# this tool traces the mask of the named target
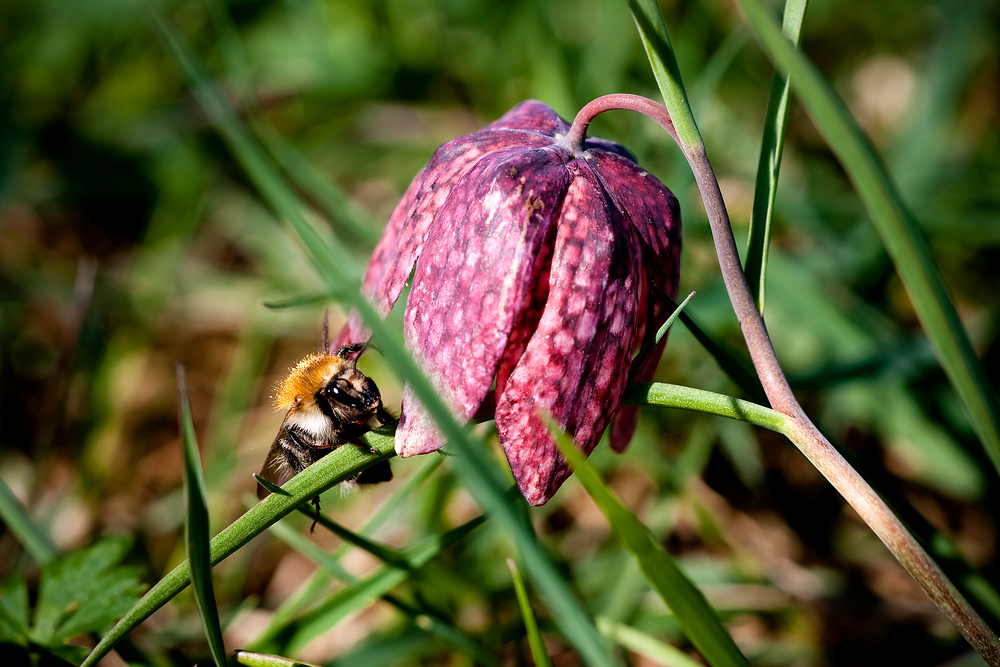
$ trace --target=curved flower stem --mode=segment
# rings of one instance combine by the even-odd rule
[[[652,100],[629,94],[612,94],[597,99],[585,106],[577,115],[564,141],[568,148],[582,151],[587,128],[596,115],[611,110],[629,110],[645,114],[666,129],[681,149],[694,175],[703,199],[720,262],[722,275],[757,373],[772,407],[790,419],[782,431],[829,481],[872,529],[939,608],[989,664],[1000,667],[1000,641],[875,491],[840,454],[811,421],[795,398],[776,356],[761,314],[757,309],[743,272],[728,215],[716,177],[708,159],[703,141],[680,141],[668,110]]]
[[[753,402],[722,394],[680,385],[655,382],[650,383],[630,382],[626,387],[622,400],[623,404],[675,408],[696,411],[741,421],[784,434],[789,433],[791,420],[788,416]]]

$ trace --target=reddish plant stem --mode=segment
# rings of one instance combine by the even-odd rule
[[[628,94],[612,94],[594,100],[580,110],[562,143],[575,152],[583,151],[587,128],[594,117],[608,110],[629,110],[643,114],[660,124],[675,140],[687,159],[703,198],[717,251],[723,278],[757,373],[773,409],[790,417],[789,428],[784,432],[880,538],[936,605],[989,664],[1000,667],[1000,641],[880,497],[832,445],[811,421],[795,398],[776,356],[762,317],[756,306],[745,278],[728,215],[716,177],[707,157],[704,142],[687,143],[680,140],[666,108],[650,99]]]

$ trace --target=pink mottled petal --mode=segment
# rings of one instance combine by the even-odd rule
[[[404,458],[417,455],[431,453],[442,447],[445,442],[435,422],[410,387],[406,384],[402,395],[401,414],[395,435],[395,449],[397,454]]]
[[[613,153],[632,163],[637,163],[635,156],[625,147],[617,143],[612,141],[594,137],[587,137],[585,141],[585,149],[588,153],[592,150],[598,150]]]
[[[609,433],[610,445],[615,452],[622,453],[628,446],[636,430],[640,408],[634,405],[621,405],[614,418]],[[634,373],[632,379],[638,382],[647,382],[652,381],[660,359],[663,354],[668,336],[664,336],[646,359]]]
[[[587,162],[600,180],[616,205],[629,219],[642,240],[643,264],[649,280],[675,299],[679,282],[681,235],[681,219],[677,199],[661,182],[630,160],[615,154],[595,150],[587,152]],[[618,452],[624,451],[631,440],[637,424],[639,409],[634,406],[623,406],[616,416],[609,435],[611,447]],[[672,310],[656,289],[649,289],[648,306],[651,310],[645,330],[646,335],[654,336]],[[665,335],[638,369],[633,370],[632,379],[641,382],[652,381],[666,344]]]
[[[496,396],[501,395],[505,388],[507,380],[521,358],[540,321],[549,293],[551,264],[557,229],[553,226],[538,252],[531,281],[532,291],[530,299],[522,309],[512,329],[511,334],[497,369],[496,384]]]
[[[471,419],[489,391],[516,318],[530,298],[536,257],[544,244],[570,180],[559,149],[520,149],[516,151],[499,151],[483,159],[468,173],[467,182],[454,188],[429,234],[416,267],[404,322],[406,340],[459,420]],[[434,450],[444,443],[409,393],[404,398],[401,421],[396,434],[397,451],[402,456]]]
[[[539,505],[551,498],[570,472],[537,412],[546,411],[572,436],[577,446],[588,455],[598,442],[620,400],[627,378],[624,368],[635,342],[641,274],[640,255],[635,249],[637,240],[631,226],[609,202],[590,172],[584,169],[576,174],[565,197],[556,235],[548,300],[536,330],[497,400],[496,424],[513,473],[525,498],[533,505]]]
[[[537,100],[527,100],[517,105],[500,118],[484,127],[483,130],[517,130],[541,134],[550,138],[565,135],[569,128],[569,124],[547,105]]]
[[[384,316],[392,309],[420,254],[428,232],[451,191],[483,157],[511,147],[544,146],[551,142],[542,137],[533,137],[518,132],[500,131],[490,132],[480,131],[451,140],[438,148],[429,162],[413,181],[391,215],[366,269],[362,284],[363,290],[370,296],[379,312]],[[366,341],[370,335],[357,313],[352,312],[346,325],[331,346],[331,350],[350,344]]]
[[[585,153],[585,161],[596,175],[616,206],[631,222],[642,241],[645,252],[643,263],[650,280],[673,298],[676,298],[679,280],[681,239],[681,221],[678,200],[660,181],[633,162],[619,155],[602,150],[590,150]]]

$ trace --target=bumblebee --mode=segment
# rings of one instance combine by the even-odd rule
[[[356,358],[366,345],[361,344],[343,347],[334,354],[323,352],[312,354],[301,360],[277,387],[275,402],[276,408],[288,410],[258,477],[280,486],[327,454],[348,443],[370,451],[360,437],[378,423],[384,424],[394,420],[383,407],[379,390],[373,380],[356,368]],[[365,469],[350,481],[359,484],[373,484],[391,480],[392,473],[388,460]],[[263,499],[271,492],[258,483],[258,498]],[[313,499],[319,518],[319,497]]]

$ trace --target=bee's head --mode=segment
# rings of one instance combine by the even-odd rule
[[[317,401],[325,400],[335,415],[347,422],[362,423],[369,421],[381,404],[381,398],[378,388],[371,379],[355,368],[353,364],[345,364],[341,370],[332,376],[316,397]]]

